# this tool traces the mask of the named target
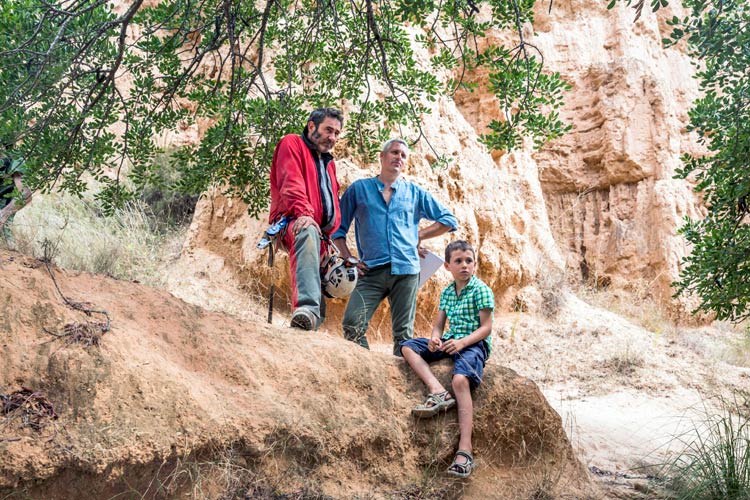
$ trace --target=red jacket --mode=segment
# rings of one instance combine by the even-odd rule
[[[304,216],[311,216],[320,226],[322,222],[323,208],[316,165],[316,159],[300,135],[288,134],[280,140],[274,152],[270,174],[271,204],[269,218],[269,223],[273,223],[282,216],[286,215],[294,219]],[[339,228],[341,215],[339,204],[339,185],[336,178],[336,170],[335,163],[331,157],[326,168],[330,178],[333,197],[334,215],[333,225],[326,231],[329,236]]]

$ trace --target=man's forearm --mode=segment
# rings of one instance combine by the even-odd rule
[[[449,226],[447,226],[439,222],[434,222],[434,223],[418,232],[419,240],[421,241],[439,236],[447,232],[452,228]]]
[[[352,255],[346,243],[346,238],[337,238],[333,240],[334,244],[339,251],[342,257],[345,259],[352,257]]]

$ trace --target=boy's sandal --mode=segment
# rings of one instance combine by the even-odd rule
[[[474,468],[474,460],[472,454],[462,450],[458,450],[455,455],[453,463],[448,468],[446,472],[451,475],[462,478],[470,477],[469,476]],[[461,456],[466,459],[466,462],[460,463],[456,463],[456,457]]]
[[[441,411],[446,411],[456,405],[456,401],[447,390],[440,393],[429,394],[424,402],[412,410],[413,415],[418,418],[429,418]]]

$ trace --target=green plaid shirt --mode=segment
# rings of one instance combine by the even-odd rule
[[[469,335],[479,328],[480,324],[479,310],[484,309],[494,310],[494,295],[491,289],[483,282],[474,275],[462,290],[460,295],[456,294],[455,281],[445,288],[440,296],[439,309],[445,311],[449,322],[449,330],[443,334],[443,340],[447,340],[452,338],[459,339]],[[489,352],[492,347],[490,335],[484,339]]]

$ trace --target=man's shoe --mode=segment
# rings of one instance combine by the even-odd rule
[[[316,323],[316,319],[313,313],[307,309],[303,308],[299,308],[294,311],[291,320],[291,327],[309,331],[313,330]]]

